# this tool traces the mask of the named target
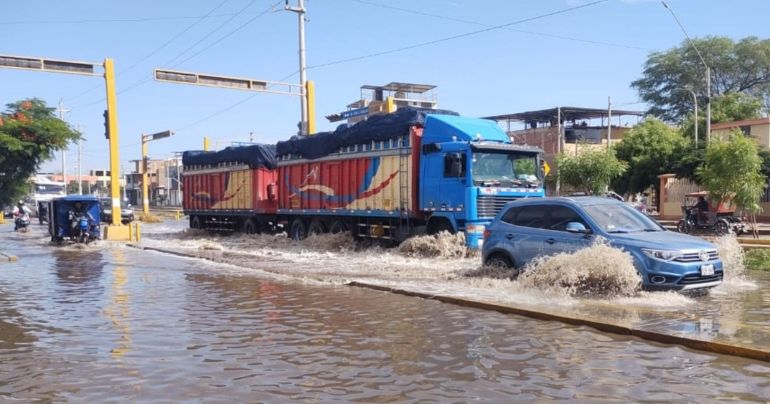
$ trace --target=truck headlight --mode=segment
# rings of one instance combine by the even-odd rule
[[[666,250],[646,249],[642,249],[645,255],[651,258],[666,261],[670,261],[674,260],[683,256],[682,252],[678,250]]]

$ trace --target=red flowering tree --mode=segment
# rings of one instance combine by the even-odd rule
[[[34,175],[41,163],[51,159],[56,151],[63,149],[69,142],[80,138],[80,134],[54,115],[54,108],[47,107],[44,101],[37,99],[30,99],[8,104],[6,112],[0,113],[0,206],[6,205],[24,195],[27,191],[26,183],[30,176]]]

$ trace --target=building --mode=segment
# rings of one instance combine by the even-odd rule
[[[770,117],[764,117],[762,118],[711,124],[711,134],[712,138],[727,139],[733,130],[740,130],[746,136],[755,139],[758,145],[766,149],[770,149]]]
[[[555,158],[559,153],[578,154],[583,150],[598,149],[604,150],[622,140],[628,132],[644,115],[643,111],[614,110],[574,107],[555,107],[539,110],[507,114],[485,117],[501,124],[515,144],[534,146],[540,147],[543,151],[545,160],[553,167]],[[560,191],[557,184],[549,193],[558,195]],[[616,123],[610,123],[610,117]]]
[[[165,159],[147,159],[148,187],[148,199],[151,206],[182,206],[182,194],[180,185],[182,169],[181,156]],[[131,160],[135,165],[135,171],[126,175],[126,196],[130,204],[138,206],[143,206],[142,185],[142,175],[144,166],[142,160]]]
[[[331,122],[338,122],[344,120],[351,125],[363,120],[372,115],[394,111],[399,108],[409,107],[425,109],[436,109],[438,103],[435,91],[436,86],[432,85],[400,82],[392,82],[383,86],[369,85],[360,86],[361,94],[360,99],[347,105],[347,111],[325,116]]]

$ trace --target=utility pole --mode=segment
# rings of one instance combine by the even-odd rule
[[[78,190],[78,192],[81,196],[83,194],[82,190],[82,186],[81,155],[82,150],[81,145],[81,141],[82,140],[78,139],[77,144],[78,147],[77,164]],[[81,125],[79,123],[77,129],[80,134],[81,129]]]
[[[607,138],[607,149],[609,152],[611,145],[611,121],[612,111],[611,102],[611,98],[612,97],[608,96],[608,117]]]
[[[64,185],[64,190],[66,196],[67,194],[67,185],[66,162],[66,152],[64,147],[61,151],[62,167],[62,178]],[[60,120],[64,121],[64,112],[65,112],[63,105],[63,99],[60,99],[59,104],[59,112]],[[65,111],[69,112],[69,110]]]
[[[300,132],[303,134],[308,134],[308,124],[307,120],[308,114],[307,86],[306,73],[305,46],[305,16],[306,10],[304,6],[304,0],[298,0],[298,7],[293,7],[289,6],[289,0],[286,0],[285,10],[297,13],[299,26],[299,63],[300,85],[302,89],[303,96],[301,96],[301,113]]]
[[[666,1],[661,0],[662,5],[669,11],[677,23],[690,44],[696,52],[701,62],[706,69],[706,122],[706,132],[707,130],[706,138],[707,144],[710,140],[711,128],[711,71],[710,66],[706,63],[699,50],[695,44],[674,12],[666,2]],[[697,120],[696,122],[696,128],[697,126]]]

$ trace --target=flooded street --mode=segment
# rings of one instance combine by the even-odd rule
[[[613,299],[581,299],[518,288],[513,282],[461,276],[477,264],[478,258],[414,258],[398,251],[369,248],[355,251],[328,239],[322,249],[263,236],[219,238],[181,232],[184,223],[146,225],[143,246],[182,250],[208,259],[187,258],[103,242],[85,247],[49,245],[39,225],[26,234],[13,234],[11,225],[0,225],[0,250],[18,256],[18,261],[0,263],[0,395],[5,399],[94,402],[109,400],[129,401],[200,400],[210,402],[303,400],[312,402],[345,401],[496,401],[552,399],[715,402],[722,400],[766,401],[770,395],[770,364],[602,333],[589,328],[535,320],[343,285],[353,279],[429,292],[470,295],[511,304],[524,304],[605,317],[613,321],[752,346],[770,344],[770,287],[770,276],[755,272],[706,296],[693,298],[669,293],[643,294]]]

